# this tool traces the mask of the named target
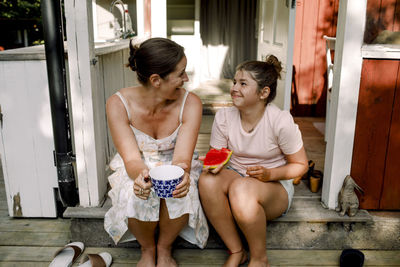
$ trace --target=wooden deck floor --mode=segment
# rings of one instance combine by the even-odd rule
[[[70,219],[36,219],[10,218],[8,215],[4,182],[0,165],[0,266],[48,266],[52,259],[54,251],[70,242],[80,240],[71,240],[70,225]],[[271,266],[339,266],[340,250],[267,250]],[[174,251],[174,256],[180,266],[221,266],[228,255],[223,249],[179,249]],[[316,162],[316,168],[323,170],[325,145],[323,137],[312,124],[322,120],[307,118],[296,118],[300,126],[308,156]],[[113,256],[113,266],[135,266],[140,256],[138,249],[126,248],[92,247],[87,247],[83,253],[96,253],[107,251]],[[365,258],[365,266],[400,266],[400,251],[364,250]],[[207,141],[210,123],[205,123],[200,131],[199,146],[199,151],[206,151],[209,147],[204,145]],[[77,262],[72,266],[78,266]]]

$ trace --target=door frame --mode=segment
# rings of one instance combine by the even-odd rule
[[[322,191],[322,202],[328,209],[335,209],[337,205],[338,195],[346,175],[350,174],[352,161],[355,129],[357,112],[358,100],[362,63],[362,52],[366,14],[367,0],[360,0],[356,1],[348,0],[341,0],[339,4],[338,22],[337,29],[335,49],[335,57],[333,81],[332,87],[331,102],[329,109],[330,118],[327,127],[329,133],[326,147],[324,171],[324,177]]]

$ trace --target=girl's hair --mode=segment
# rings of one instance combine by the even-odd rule
[[[280,73],[282,69],[281,62],[273,55],[268,55],[265,61],[248,61],[244,62],[237,66],[236,71],[244,70],[248,72],[257,83],[259,93],[265,87],[269,87],[270,91],[269,95],[266,100],[266,104],[270,103],[276,96],[277,80],[281,78]]]
[[[149,79],[152,74],[158,74],[161,78],[165,78],[167,75],[175,70],[176,66],[185,55],[184,52],[184,48],[173,41],[165,38],[151,38],[138,45],[132,45],[132,40],[129,46],[130,50],[129,63],[126,65],[134,71],[136,71],[138,80],[141,84],[146,85]]]

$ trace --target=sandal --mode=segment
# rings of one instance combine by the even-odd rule
[[[54,257],[54,258],[50,264],[49,267],[68,267],[72,266],[73,262],[79,257],[84,249],[84,244],[81,242],[73,242],[66,245],[55,252]]]
[[[107,252],[101,252],[103,253],[95,254],[87,254],[82,258],[81,263],[79,266],[84,267],[108,267],[111,265],[112,261],[112,256]]]

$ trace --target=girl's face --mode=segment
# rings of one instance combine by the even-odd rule
[[[188,77],[185,70],[186,69],[187,61],[185,55],[177,65],[174,71],[170,73],[163,79],[161,79],[160,93],[166,98],[171,100],[176,99],[179,95],[179,91],[182,86],[183,86],[185,82],[189,81]]]
[[[239,107],[244,107],[251,106],[255,104],[260,102],[264,102],[260,97],[258,90],[258,85],[257,83],[248,72],[243,70],[238,70],[234,76],[233,85],[230,90],[231,96],[234,106]]]

